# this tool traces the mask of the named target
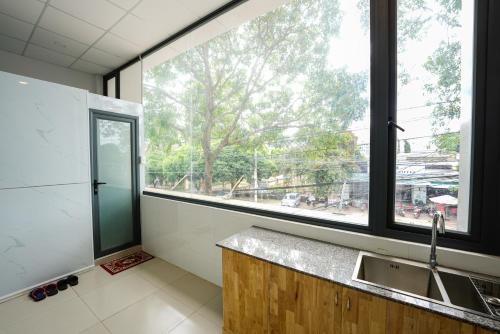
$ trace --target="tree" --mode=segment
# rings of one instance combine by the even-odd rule
[[[162,148],[160,141],[171,138],[179,141],[190,142],[191,148],[203,156],[203,190],[210,195],[214,180],[219,180],[216,169],[224,152],[237,152],[229,148],[236,144],[244,149],[283,137],[286,131],[329,126],[327,122],[334,122],[339,129],[347,129],[352,121],[360,118],[367,109],[367,101],[361,94],[367,84],[367,74],[351,74],[344,69],[327,69],[330,40],[338,31],[341,15],[337,1],[325,0],[295,0],[273,11],[180,55],[174,59],[154,68],[146,74],[146,82],[160,90],[150,102],[146,94],[146,109],[153,108],[167,114],[154,121],[150,120],[150,125],[160,124],[176,134],[166,134],[157,129],[153,134],[165,138],[152,140],[149,147],[168,153],[168,149]]]
[[[218,158],[214,163],[214,181],[218,181],[222,183],[230,182],[231,187],[243,176],[248,180],[252,178],[253,169],[252,154],[234,146],[230,146],[223,149]]]
[[[461,114],[461,44],[460,40],[455,37],[441,42],[439,46],[432,54],[424,65],[424,68],[430,73],[434,75],[435,80],[426,84],[425,88],[429,95],[439,102],[429,102],[435,105],[432,113],[433,119],[432,121],[434,133],[438,134],[433,139],[434,143],[440,151],[449,152],[458,152],[459,148],[460,136],[459,132],[450,132],[449,123],[452,120],[459,119]],[[437,13],[438,20],[447,25],[450,30],[461,28],[459,17],[462,6],[461,0],[439,0],[441,11]],[[448,131],[448,133],[442,134],[443,131]]]
[[[408,140],[404,140],[404,153],[411,153],[411,145],[409,141]]]

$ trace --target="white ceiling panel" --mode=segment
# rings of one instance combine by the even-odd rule
[[[156,25],[129,14],[114,27],[111,30],[111,32],[139,46],[144,50],[153,45],[157,41],[165,38],[169,36],[169,32],[163,30],[163,29],[160,25]]]
[[[0,49],[27,56],[51,63],[76,69],[84,72],[104,74],[121,65],[181,30],[197,20],[229,2],[229,0],[51,0],[0,0]],[[225,20],[225,16],[207,24],[202,28],[193,32],[171,44],[168,49],[163,49],[150,57],[149,66],[161,62],[166,55],[172,57],[179,53],[202,43],[226,31],[228,26],[245,17],[253,16],[263,8],[285,0],[251,0],[252,5],[242,12]]]
[[[172,0],[142,0],[140,4],[132,11],[133,14],[145,21],[153,24],[162,27],[168,35],[164,35],[165,37],[178,31],[197,20],[197,15],[192,12],[182,5],[182,1]]]
[[[229,30],[223,25],[216,20],[212,20],[201,28],[194,31],[169,44],[169,47],[173,48],[180,52],[183,52],[195,47]]]
[[[3,35],[0,34],[0,49],[6,51],[18,54],[21,54],[24,49],[26,42],[16,39]]]
[[[30,24],[6,15],[0,13],[0,32],[4,35],[26,41],[28,40],[32,30],[33,30],[34,25]]]
[[[204,1],[196,0],[182,0],[182,4],[193,13],[197,15],[198,17],[202,17],[210,13],[226,4],[231,1],[227,0],[202,0]]]
[[[31,44],[29,44],[26,50],[25,55],[28,57],[33,58],[57,65],[66,67],[72,64],[76,59],[76,58],[61,54],[57,52],[41,47]]]
[[[111,33],[107,33],[106,35],[95,44],[95,47],[110,54],[123,58],[131,59],[141,53],[143,50],[142,48],[120,37]]]
[[[123,59],[94,48],[90,48],[81,58],[84,60],[106,67],[110,68],[114,68],[118,67],[124,63],[125,63],[127,59]]]
[[[96,27],[51,7],[47,7],[39,23],[40,26],[44,28],[68,37],[85,44],[89,45],[95,42],[104,32],[103,30]]]
[[[44,4],[36,0],[0,0],[0,12],[30,23],[36,23],[42,11]]]
[[[108,0],[112,3],[126,10],[129,10],[139,2],[141,0]]]
[[[107,68],[99,65],[88,62],[80,59],[71,66],[71,68],[84,72],[88,73],[97,74],[105,74],[111,71],[111,68]]]
[[[60,35],[44,29],[42,28],[36,28],[30,42],[39,46],[43,47],[68,55],[75,57],[80,57],[83,53],[88,47],[88,45],[81,43]]]
[[[50,5],[83,20],[103,29],[108,29],[126,13],[126,11],[105,0],[87,0],[83,1],[67,0],[51,0]]]

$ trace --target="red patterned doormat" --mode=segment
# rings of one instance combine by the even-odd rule
[[[101,265],[102,268],[112,275],[116,274],[135,266],[145,262],[154,258],[155,257],[143,251],[139,251],[130,255],[117,259],[111,261],[107,263]]]

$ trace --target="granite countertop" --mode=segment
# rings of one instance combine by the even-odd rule
[[[352,288],[416,307],[471,323],[489,329],[500,331],[500,321],[487,316],[483,316],[451,307],[410,296],[353,280],[352,277],[360,250],[283,233],[256,227],[252,227],[217,243],[217,246],[235,251],[278,265]]]

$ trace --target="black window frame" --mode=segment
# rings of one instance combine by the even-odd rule
[[[396,48],[397,32],[396,28],[397,0],[370,0],[371,67],[370,71],[371,89],[370,110],[371,116],[370,153],[369,206],[368,226],[364,226],[285,213],[190,197],[149,191],[143,191],[144,195],[191,203],[302,223],[346,230],[409,241],[428,244],[431,232],[429,228],[396,224],[394,220],[394,209],[396,137],[395,129],[388,126],[388,120],[396,121],[397,69]],[[500,24],[500,2],[493,0],[475,0],[474,79],[471,184],[471,193],[469,207],[469,217],[470,233],[448,231],[437,239],[439,246],[496,255],[500,255],[500,224],[494,210],[500,208],[500,197],[497,192],[500,187],[500,175],[497,171],[500,164],[500,114],[500,95],[498,91],[500,87],[500,57]],[[224,13],[248,0],[234,0],[176,33],[132,60],[103,77],[105,95],[107,95],[107,79],[116,78],[116,95],[119,99],[119,77],[120,71]]]
[[[121,70],[117,69],[103,76],[103,95],[105,96],[109,96],[108,87],[108,82],[113,79],[115,79],[115,98],[120,99],[120,71]]]
[[[490,191],[486,194],[480,190],[489,188],[483,177],[485,151],[484,146],[488,139],[484,134],[486,107],[485,109],[486,92],[488,45],[486,39],[492,17],[488,17],[490,1],[475,0],[474,35],[474,58],[472,122],[472,148],[470,184],[469,219],[469,232],[447,231],[444,235],[440,235],[438,243],[440,246],[484,253],[500,254],[499,246],[493,247],[488,246],[481,236],[481,231],[489,229],[488,225],[495,222],[482,219],[481,208],[484,196],[498,196]],[[388,76],[387,81],[383,80],[371,83],[380,85],[381,81],[389,93],[385,95],[389,105],[380,114],[380,118],[385,121],[385,129],[379,124],[375,135],[381,137],[380,132],[385,132],[383,136],[386,141],[385,152],[387,156],[385,166],[382,161],[377,161],[377,167],[387,170],[385,183],[386,191],[385,203],[378,203],[384,208],[385,221],[381,220],[382,214],[377,215],[371,222],[375,224],[375,235],[428,244],[431,233],[431,228],[404,225],[396,222],[394,218],[394,203],[396,183],[396,142],[397,128],[388,125],[388,121],[397,121],[397,0],[384,1],[386,5],[385,12],[388,19],[387,29],[384,33],[386,38],[380,43],[389,50],[388,60],[389,66],[385,71]],[[375,159],[382,160],[379,152],[373,152]],[[379,171],[375,177],[383,175]],[[381,3],[375,0],[372,2]]]

